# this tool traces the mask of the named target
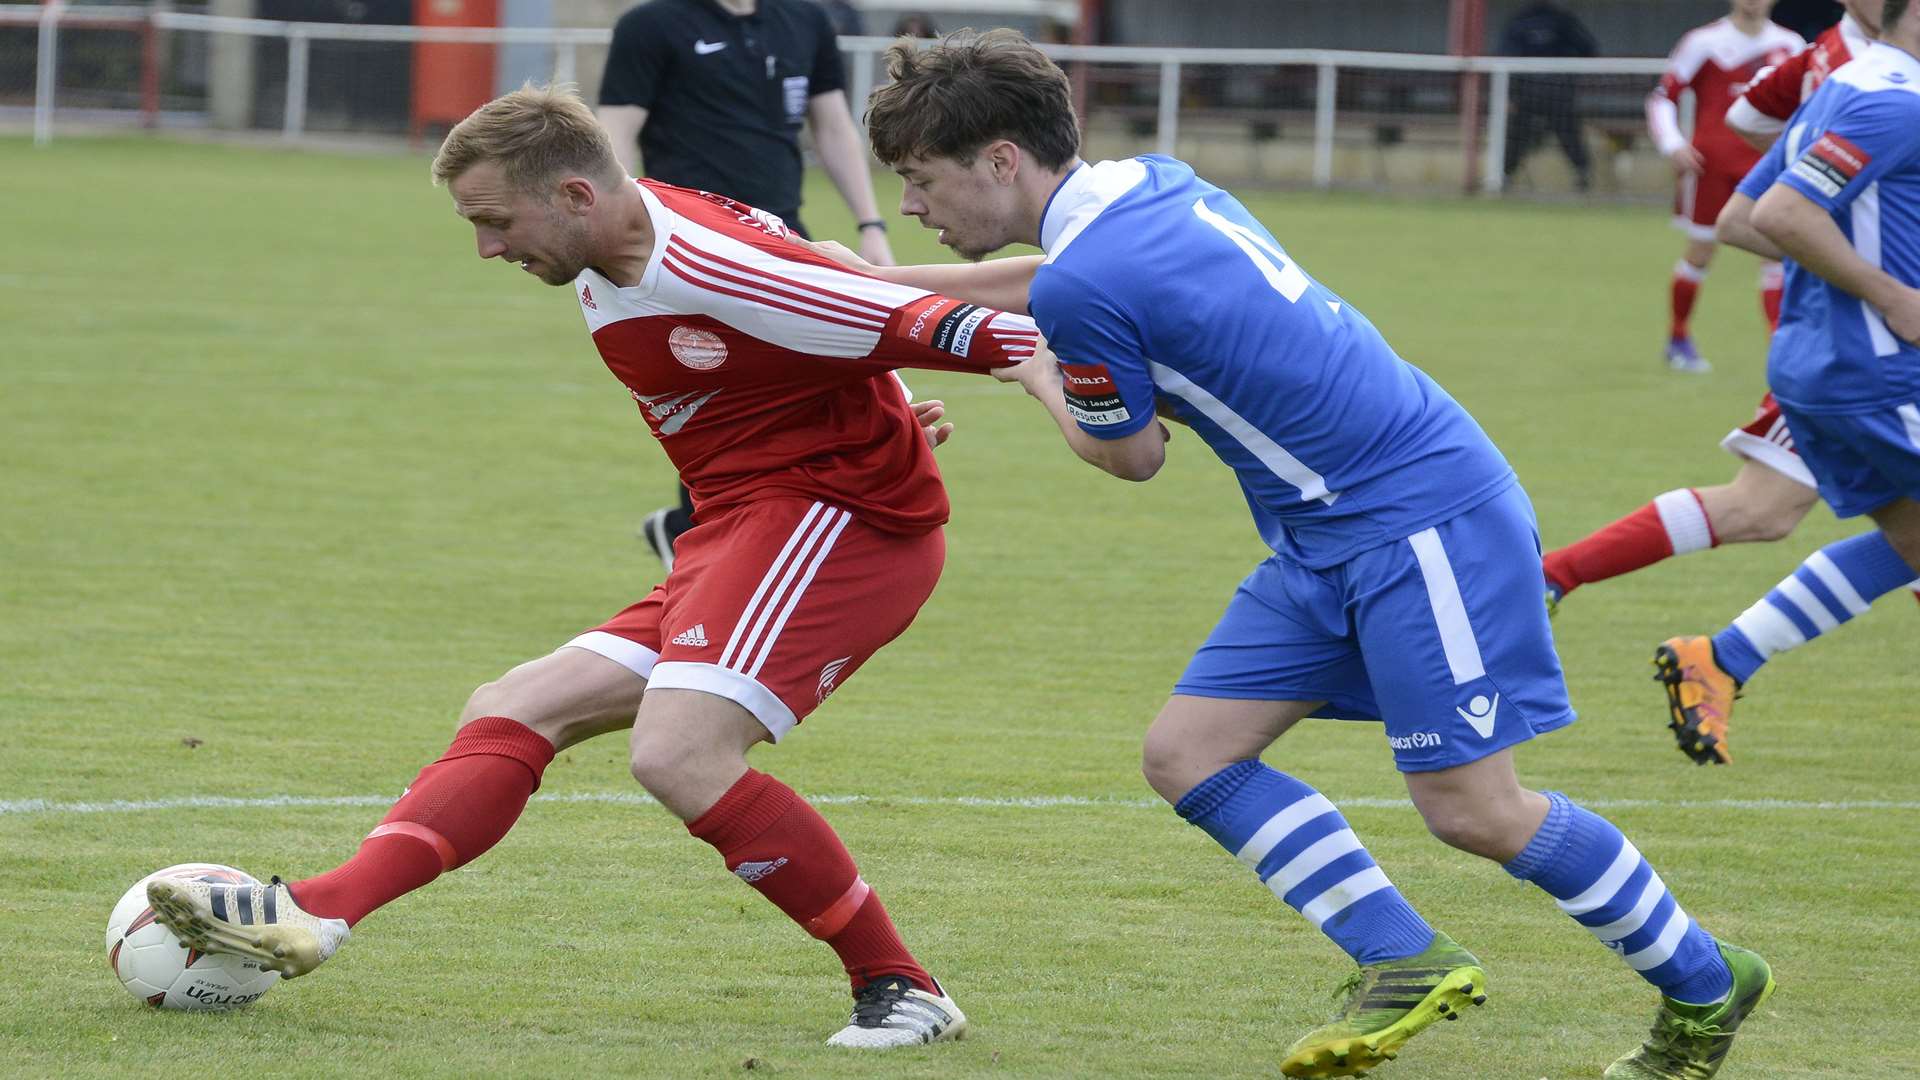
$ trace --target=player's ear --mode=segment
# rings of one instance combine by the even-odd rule
[[[995,181],[1003,185],[1011,184],[1018,171],[1023,155],[1018,145],[1009,140],[1002,139],[988,145],[983,152],[986,158],[992,175]]]
[[[591,209],[597,200],[598,192],[591,180],[582,177],[574,176],[561,181],[559,194],[563,206],[575,212],[583,213]]]

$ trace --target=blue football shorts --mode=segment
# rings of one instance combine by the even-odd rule
[[[1415,535],[1369,550],[1326,570],[1310,570],[1277,555],[1260,564],[1238,588],[1222,618],[1174,687],[1175,694],[1232,699],[1326,702],[1313,715],[1326,718],[1381,721],[1401,772],[1432,771],[1469,763],[1574,721],[1545,609],[1541,550],[1531,504],[1518,484],[1472,509]]]
[[[1898,403],[1868,412],[1836,414],[1801,411],[1783,401],[1780,405],[1800,457],[1815,478],[1820,494],[1840,518],[1855,516],[1875,510],[1902,497],[1920,500],[1920,403]]]

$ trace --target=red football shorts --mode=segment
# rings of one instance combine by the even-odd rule
[[[1714,240],[1714,227],[1720,213],[1745,175],[1745,171],[1732,171],[1709,158],[1702,173],[1681,175],[1677,180],[1674,210],[1674,226],[1686,232],[1692,240]]]
[[[699,690],[730,699],[752,712],[777,742],[881,647],[905,631],[933,590],[945,561],[942,530],[910,537],[883,531],[855,519],[848,511],[800,497],[757,500],[697,525],[676,540],[674,566],[664,582],[604,624],[565,643],[611,658],[649,681],[649,687]]]
[[[1757,462],[1809,488],[1816,488],[1816,482],[1794,448],[1792,435],[1771,392],[1763,397],[1751,422],[1732,431],[1721,441],[1721,446],[1741,458]]]

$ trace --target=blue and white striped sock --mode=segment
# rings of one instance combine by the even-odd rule
[[[1404,958],[1426,950],[1435,933],[1394,888],[1331,802],[1308,785],[1252,759],[1229,766],[1194,787],[1174,807],[1181,817],[1201,828],[1256,873],[1269,888],[1362,965]]]
[[[1828,545],[1812,555],[1793,573],[1713,638],[1716,661],[1735,679],[1745,684],[1774,654],[1797,647],[1866,611],[1873,600],[1912,581],[1915,572],[1877,530]]]
[[[1534,883],[1556,899],[1560,908],[1592,933],[1667,997],[1693,1005],[1720,1001],[1731,989],[1731,974],[1712,937],[1685,913],[1650,865],[1616,827],[1557,792],[1545,792],[1551,804],[1547,817],[1527,847],[1504,867],[1512,876]]]

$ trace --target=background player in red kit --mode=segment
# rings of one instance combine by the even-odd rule
[[[1730,0],[1730,15],[1690,31],[1674,46],[1665,75],[1646,103],[1647,120],[1655,145],[1672,163],[1678,176],[1674,220],[1689,236],[1682,258],[1674,267],[1671,289],[1672,318],[1665,360],[1673,370],[1699,373],[1711,370],[1690,338],[1689,319],[1714,253],[1714,222],[1734,188],[1759,159],[1759,153],[1725,125],[1725,113],[1763,67],[1781,62],[1805,43],[1798,35],[1767,20],[1774,0]],[[1769,264],[1762,272],[1762,302],[1770,323],[1777,320],[1780,286],[1778,264]],[[1691,140],[1679,128],[1679,102],[1690,91],[1695,102]]]
[[[1818,499],[1813,478],[1793,450],[1793,439],[1772,396],[1766,394],[1748,423],[1728,433],[1721,445],[1742,460],[1731,482],[1709,487],[1675,489],[1572,544],[1548,552],[1544,559],[1550,610],[1577,587],[1628,573],[1674,556],[1732,543],[1776,541],[1790,535]],[[1846,0],[1846,15],[1809,47],[1759,74],[1726,116],[1727,123],[1760,151],[1771,145],[1797,107],[1831,74],[1879,34],[1879,0]],[[1718,240],[1775,260],[1779,249],[1749,225],[1753,199],[1735,192],[1727,201],[1718,223]]]
[[[831,826],[788,786],[748,766],[745,753],[760,741],[777,741],[911,622],[941,573],[948,504],[929,443],[892,369],[903,365],[987,373],[1031,357],[1037,335],[1030,319],[858,275],[792,241],[779,218],[717,196],[626,177],[593,113],[569,91],[529,87],[487,103],[451,131],[432,168],[475,231],[479,256],[512,261],[550,285],[572,287],[605,363],[627,388],[691,491],[700,515],[665,582],[608,621],[474,692],[449,750],[421,773],[352,859],[327,874],[235,890],[164,880],[149,895],[161,920],[198,949],[247,955],[292,977],[323,963],[365,914],[486,852],[516,821],[556,751],[603,733],[631,728],[631,771],[648,792],[723,856],[726,866],[838,954],[855,988],[854,1016],[829,1044],[880,1049],[957,1037],[967,1023],[959,1008],[911,954]]]

